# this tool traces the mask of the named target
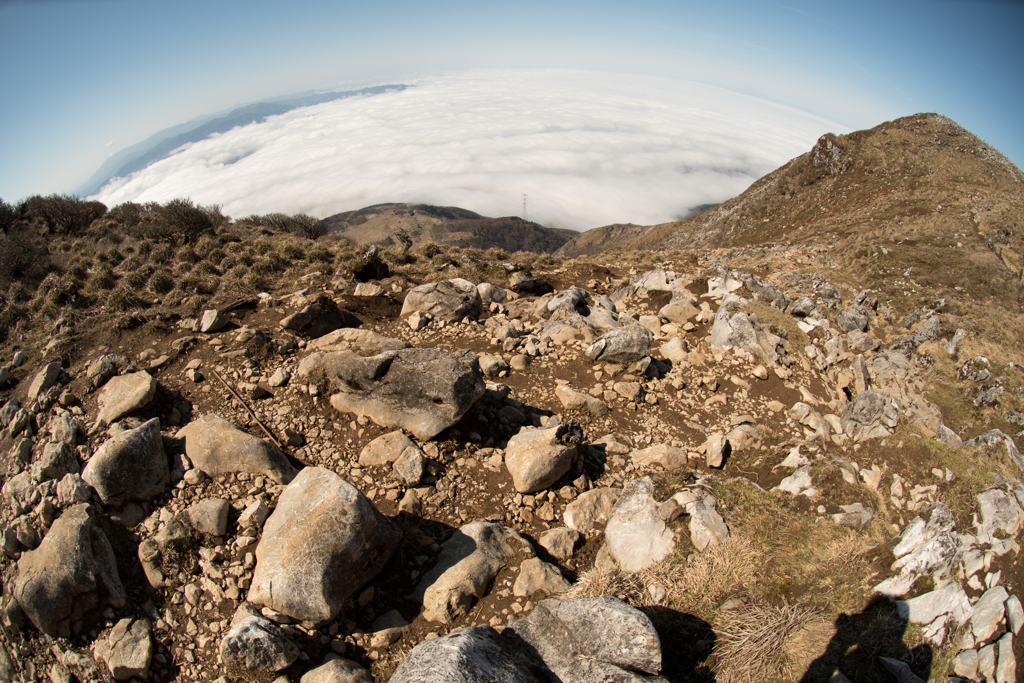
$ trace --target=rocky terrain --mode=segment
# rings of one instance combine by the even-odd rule
[[[411,253],[221,225],[189,245],[125,238],[99,219],[83,235],[52,239],[79,250],[61,272],[85,301],[58,299],[43,279],[30,300],[4,300],[26,318],[9,324],[0,353],[1,680],[300,681],[837,681],[1016,680],[1024,618],[1019,539],[1024,522],[1024,370],[1015,331],[1016,291],[1007,286],[976,306],[968,293],[905,274],[900,285],[870,269],[850,270],[845,245],[803,241],[558,258],[444,247]],[[189,284],[164,291],[130,275],[156,265]],[[905,243],[900,259],[927,251]],[[962,289],[974,287],[973,272],[962,272]]]

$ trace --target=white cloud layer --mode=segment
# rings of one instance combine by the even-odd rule
[[[226,214],[238,217],[253,213],[304,212],[320,217],[381,202],[405,202],[460,206],[489,216],[521,214],[523,193],[528,195],[529,218],[550,226],[583,230],[612,223],[652,224],[677,219],[701,204],[719,203],[742,192],[756,179],[805,151],[825,132],[848,132],[842,126],[792,108],[706,85],[651,77],[575,71],[479,70],[423,78],[402,92],[342,100],[297,110],[182,147],[169,157],[101,189],[96,198],[111,206],[124,201],[162,201],[186,196],[202,204],[221,204]]]

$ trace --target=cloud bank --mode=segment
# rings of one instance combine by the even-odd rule
[[[111,181],[94,197],[110,206],[126,201],[162,201],[185,196],[203,204],[221,204],[226,214],[238,217],[253,213],[304,212],[320,217],[381,202],[407,202],[458,206],[493,216],[522,214],[522,194],[527,194],[529,218],[550,226],[582,230],[613,223],[653,224],[684,217],[701,205],[721,202],[742,192],[756,179],[805,151],[825,132],[848,132],[844,127],[796,109],[706,85],[660,78],[576,71],[478,70],[440,74],[411,82],[417,87],[394,93],[342,100],[299,109],[193,143],[131,176]]]

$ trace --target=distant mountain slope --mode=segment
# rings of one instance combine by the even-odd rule
[[[186,144],[200,141],[218,133],[226,132],[236,127],[263,122],[267,117],[281,114],[299,108],[351,97],[380,94],[386,92],[403,90],[409,86],[398,84],[369,87],[350,91],[310,92],[248,104],[234,109],[225,114],[197,118],[192,121],[160,131],[146,140],[123,150],[106,161],[94,175],[75,191],[77,195],[86,196],[94,194],[113,178],[124,177],[168,156],[176,149]]]
[[[833,262],[880,283],[885,279],[891,287],[897,273],[941,287],[970,287],[978,299],[1006,294],[1008,282],[1019,288],[1024,250],[1024,173],[1000,153],[951,120],[936,114],[917,114],[846,135],[823,135],[811,150],[760,179],[738,197],[686,220],[651,226],[615,225],[589,230],[561,248],[557,254],[567,256],[636,249],[697,249],[779,244],[827,244]]]
[[[390,244],[399,232],[403,231],[412,239],[414,249],[428,242],[445,243],[462,247],[483,249],[498,248],[510,252],[522,250],[538,253],[552,253],[579,233],[571,230],[549,228],[515,217],[489,218],[461,208],[403,204],[381,204],[354,211],[339,213],[324,219],[323,223],[328,232],[342,232],[356,242]]]

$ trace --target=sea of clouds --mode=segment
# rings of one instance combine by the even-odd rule
[[[226,214],[237,217],[268,212],[307,213],[320,217],[384,201],[460,206],[490,216],[522,214],[522,195],[526,193],[528,218],[550,226],[582,230],[613,223],[655,224],[685,217],[700,205],[719,203],[740,193],[758,178],[805,151],[825,132],[847,133],[843,126],[786,106],[697,83],[631,75],[559,70],[477,70],[445,73],[407,82],[416,86],[403,91],[341,100],[300,109],[184,146],[140,172],[110,182],[94,197],[109,205],[188,197],[201,204],[220,204]]]

